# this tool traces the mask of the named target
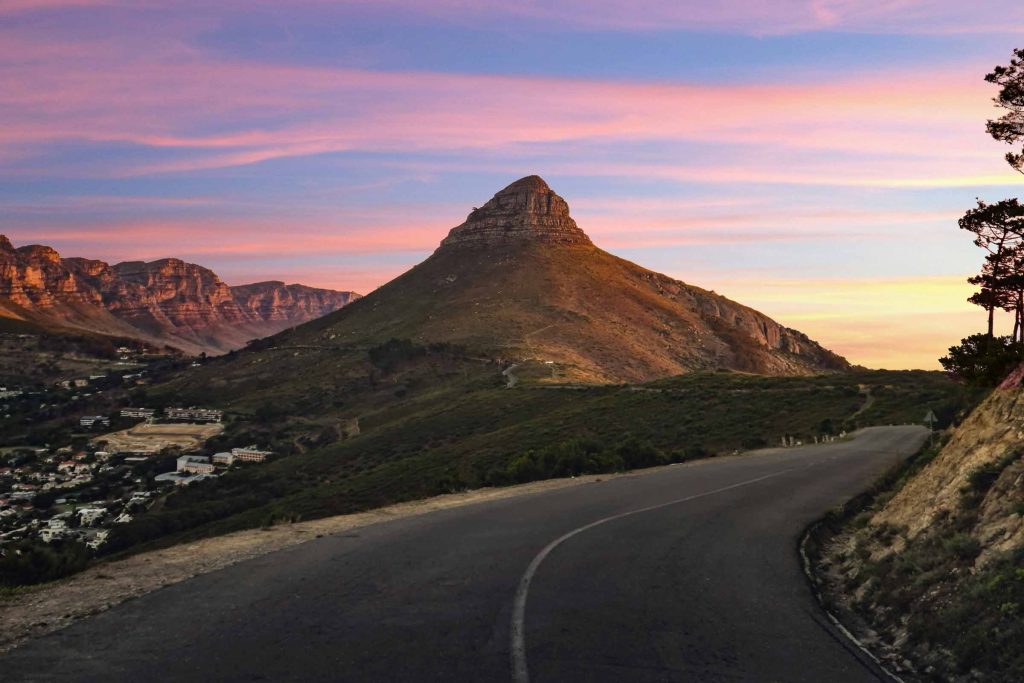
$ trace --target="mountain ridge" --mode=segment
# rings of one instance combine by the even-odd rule
[[[52,328],[69,328],[169,345],[191,353],[221,353],[244,346],[249,340],[265,337],[333,311],[358,298],[357,294],[270,281],[230,287],[210,269],[172,257],[153,261],[127,261],[111,265],[103,261],[78,257],[62,258],[56,250],[44,245],[27,245],[15,248],[7,237],[0,234],[0,316],[24,320]]]

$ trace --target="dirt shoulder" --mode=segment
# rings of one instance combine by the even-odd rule
[[[79,619],[102,612],[128,600],[188,579],[317,538],[385,521],[533,493],[564,488],[626,476],[636,476],[635,471],[540,481],[511,487],[476,490],[394,505],[366,512],[238,532],[141,554],[116,561],[102,563],[61,581],[0,595],[0,652],[10,650],[22,642],[64,628]],[[643,470],[647,474],[662,468]]]

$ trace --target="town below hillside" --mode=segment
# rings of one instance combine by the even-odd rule
[[[940,373],[861,371],[806,377],[766,377],[733,372],[697,373],[636,385],[550,384],[563,370],[558,363],[540,360],[510,363],[467,356],[456,348],[395,341],[345,356],[349,380],[330,394],[305,392],[296,398],[284,382],[272,402],[260,390],[223,392],[202,380],[233,359],[162,355],[142,346],[117,348],[103,371],[45,377],[27,373],[19,384],[7,381],[0,403],[0,582],[12,587],[56,579],[110,556],[235,530],[359,511],[439,494],[559,477],[637,469],[771,446],[792,447],[836,439],[863,425],[920,422],[927,412],[949,424],[971,405],[972,395]]]
[[[80,347],[40,373],[37,365],[19,378],[8,368],[0,397],[0,584],[15,585],[49,580],[82,567],[104,551],[113,530],[164,506],[176,489],[209,481],[235,468],[257,465],[274,459],[274,452],[252,444],[234,444],[224,439],[224,411],[196,406],[148,406],[141,404],[151,383],[193,371],[205,361],[151,352],[143,345],[115,347],[113,358],[95,356]],[[0,344],[23,350],[50,343],[31,335],[0,335]]]

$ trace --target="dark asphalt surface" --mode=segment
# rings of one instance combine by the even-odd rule
[[[663,506],[608,521],[576,534],[553,549],[537,568],[527,592],[523,632],[530,681],[770,681],[832,683],[886,680],[830,624],[818,608],[801,572],[797,543],[805,526],[859,492],[893,463],[915,451],[928,433],[914,426],[866,429],[851,441],[717,460],[401,519],[310,542],[166,588],[22,646],[0,658],[0,681],[510,681],[515,592],[532,560],[556,538],[599,520],[654,506]]]

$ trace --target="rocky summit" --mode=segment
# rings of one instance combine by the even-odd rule
[[[290,342],[331,353],[336,348],[362,348],[397,338],[421,344],[443,342],[461,345],[478,357],[491,357],[511,362],[532,359],[552,364],[561,379],[586,382],[623,382],[646,381],[687,372],[723,368],[772,375],[803,375],[848,369],[849,363],[804,335],[723,296],[646,269],[599,249],[571,217],[568,204],[538,176],[529,176],[507,186],[455,228],[428,259],[354,304],[290,332]]]
[[[26,321],[51,329],[70,329],[139,339],[192,352],[220,353],[243,346],[247,341],[272,334],[339,309],[359,296],[353,293],[314,288],[273,281],[230,287],[208,268],[171,258],[151,262],[135,261],[111,265],[102,261],[82,258],[64,258],[49,246],[31,245],[15,249],[5,236],[0,235],[0,317]]]
[[[572,245],[592,245],[591,240],[577,225],[570,215],[567,202],[553,191],[541,177],[534,175],[520,179],[499,192],[483,206],[472,211],[464,223],[452,229],[449,235],[442,243],[442,247],[476,246],[481,247],[521,240],[527,240]]]

